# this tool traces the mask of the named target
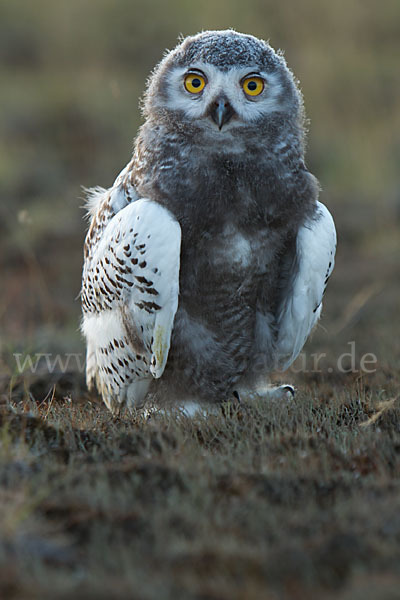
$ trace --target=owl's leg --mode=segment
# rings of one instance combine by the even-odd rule
[[[142,379],[133,382],[121,390],[120,395],[120,401],[125,404],[129,411],[133,411],[141,408],[144,404],[152,379]]]

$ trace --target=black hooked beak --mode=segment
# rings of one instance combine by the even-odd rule
[[[228,122],[234,114],[234,110],[225,96],[221,96],[214,101],[211,105],[209,113],[212,118],[219,128],[220,131],[224,124]]]

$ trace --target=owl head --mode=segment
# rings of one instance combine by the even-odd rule
[[[293,76],[281,54],[275,52],[268,43],[253,36],[242,34],[232,30],[219,31],[206,31],[185,39],[160,62],[149,79],[143,106],[145,118],[155,117],[182,129],[184,125],[198,130],[215,139],[223,139],[244,129],[256,132],[261,129],[272,128],[278,123],[280,128],[286,123],[302,128],[303,122],[303,111],[302,98]]]

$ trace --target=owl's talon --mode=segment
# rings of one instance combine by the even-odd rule
[[[296,394],[296,390],[295,389],[292,385],[288,384],[278,387],[280,388],[277,389],[282,389],[283,392],[286,392],[291,395],[292,398],[294,398]]]

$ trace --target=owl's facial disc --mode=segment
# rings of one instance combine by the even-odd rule
[[[292,106],[285,81],[284,73],[277,70],[264,70],[257,64],[231,66],[227,68],[220,68],[213,64],[202,61],[194,61],[187,64],[173,64],[163,71],[157,92],[150,95],[153,107],[170,110],[172,122],[182,122],[195,125],[212,138],[219,131],[218,139],[227,141],[226,135],[231,136],[233,131],[250,127],[255,127],[269,119],[272,113],[285,111]]]

